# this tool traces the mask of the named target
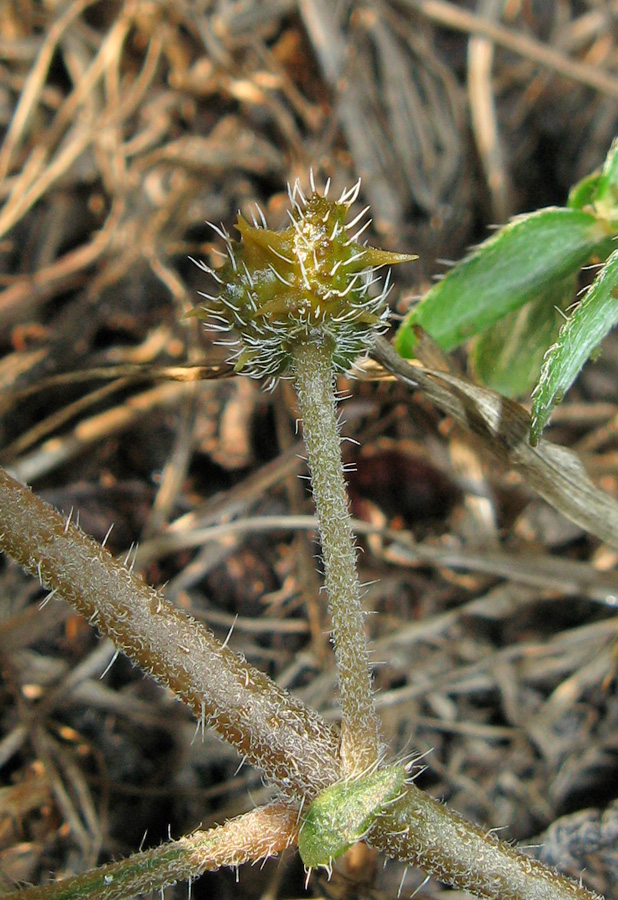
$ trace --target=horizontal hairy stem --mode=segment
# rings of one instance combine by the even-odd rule
[[[589,891],[580,884],[558,873],[470,822],[410,783],[405,789],[405,793],[380,816],[367,839],[371,845],[400,861],[419,866],[442,882],[486,900],[601,900],[598,895]]]
[[[249,861],[256,861],[275,854],[296,843],[298,834],[298,810],[285,804],[277,803],[256,809],[207,831],[198,831],[189,836],[134,855],[124,860],[43,886],[26,889],[18,893],[19,900],[117,900],[127,900],[138,894],[160,891],[181,880],[193,880],[206,871],[211,871],[224,866],[236,866]]]
[[[109,553],[0,469],[0,547],[99,626],[129,657],[169,687],[200,716],[287,792],[311,799],[340,777],[337,736],[319,717],[217,641],[207,629],[167,603],[161,595],[130,574]],[[490,900],[598,900],[594,894],[521,853],[466,820],[410,784],[404,795],[376,820],[368,838],[371,844],[394,858],[420,867],[444,882]],[[65,900],[90,896],[90,887],[75,895],[58,894],[59,885],[52,886],[49,894],[20,893],[20,900]],[[101,875],[111,874],[106,867],[80,876],[92,886]],[[195,876],[195,869],[183,870],[180,864],[172,880]],[[189,854],[198,834],[176,843]],[[173,845],[164,845],[155,865],[164,869],[166,849]],[[106,884],[105,900],[122,896],[112,894]],[[229,854],[233,856],[234,842],[229,831]],[[235,857],[213,866],[242,862]]]
[[[0,468],[0,547],[50,590],[67,601],[104,634],[136,664],[174,692],[194,713],[203,724],[212,726],[250,762],[261,769],[284,793],[301,798],[314,796],[339,777],[338,734],[313,711],[287,693],[239,655],[222,645],[206,627],[170,604],[163,595],[134,576],[105,549]]]

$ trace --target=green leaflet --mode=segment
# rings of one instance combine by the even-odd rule
[[[538,442],[556,404],[560,402],[589,358],[599,352],[602,339],[618,322],[618,250],[614,250],[568,320],[562,327],[556,340],[546,353],[538,384],[533,394],[532,421],[529,441],[534,445]],[[614,230],[618,225],[618,138],[613,143],[601,169],[580,181],[570,192],[569,207],[589,211],[611,223]]]
[[[603,259],[613,250],[611,226],[591,213],[577,209],[547,208],[516,218],[479,246],[432,287],[418,306],[414,308],[398,330],[395,340],[396,349],[404,357],[413,356],[415,343],[414,326],[419,325],[446,351],[467,339],[480,333],[507,314],[545,293],[559,281],[574,273],[594,255]]]
[[[477,338],[471,352],[472,370],[480,383],[509,397],[525,396],[534,387],[538,380],[547,350],[556,340],[564,319],[560,312],[566,313],[576,294],[577,274],[571,274],[544,291],[535,299],[497,322]]]
[[[614,139],[604,162],[600,168],[574,185],[569,194],[568,204],[570,208],[591,212],[599,218],[607,221],[615,228],[618,223],[618,139]]]
[[[587,360],[598,351],[602,339],[618,322],[618,250],[615,250],[570,317],[563,326],[556,342],[547,352],[538,385],[533,394],[532,421],[530,439],[533,446],[537,443],[555,405],[560,402]]]
[[[352,781],[339,782],[328,787],[314,800],[304,817],[299,836],[298,845],[301,858],[307,869],[319,866],[330,867],[332,860],[340,856],[363,837],[372,823],[388,803],[396,797],[403,787],[406,777],[405,767],[399,765],[381,769]]]

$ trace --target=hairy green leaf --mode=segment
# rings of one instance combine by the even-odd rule
[[[569,195],[568,206],[589,212],[612,223],[614,228],[618,222],[618,139],[615,139],[602,166],[573,186]]]
[[[599,347],[601,340],[618,321],[618,250],[614,250],[608,260],[574,312],[561,329],[556,343],[551,347],[546,356],[538,385],[534,392],[530,435],[531,443],[536,443],[549,419],[553,407],[560,402],[587,360]]]
[[[586,210],[590,211],[598,195],[601,182],[603,177],[600,170],[598,170],[582,179],[571,188],[568,199],[568,207],[580,210]]]
[[[404,766],[390,766],[353,780],[338,782],[328,787],[313,801],[304,818],[299,835],[298,844],[301,859],[307,869],[319,866],[329,867],[333,859],[339,857],[355,843],[362,839],[369,827],[388,802],[396,797],[404,785],[406,774]]]
[[[395,346],[403,357],[413,356],[415,341],[413,326],[419,323],[444,350],[451,349],[467,339],[480,333],[507,314],[538,297],[559,281],[574,273],[592,257],[605,258],[612,250],[611,230],[607,223],[590,213],[575,209],[549,207],[517,218],[479,246],[429,291],[421,303],[411,311],[396,335]]]

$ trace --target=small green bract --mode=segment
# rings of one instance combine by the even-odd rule
[[[397,765],[381,769],[352,781],[335,783],[322,792],[313,802],[304,817],[299,835],[298,848],[305,868],[310,869],[319,865],[329,869],[332,861],[343,854],[354,844],[363,838],[369,827],[389,802],[395,798],[403,787],[407,773],[403,766]]]

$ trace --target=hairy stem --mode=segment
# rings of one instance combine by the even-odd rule
[[[0,468],[0,547],[96,623],[130,657],[173,691],[284,790],[310,800],[340,777],[337,738],[319,717],[217,641],[205,628],[167,603],[162,596],[129,573],[110,554]],[[410,784],[402,797],[377,819],[368,838],[372,845],[399,860],[420,866],[444,882],[491,900],[594,900],[595,895],[493,837]],[[18,896],[27,900],[66,900],[56,884],[35,895],[32,889]],[[101,874],[110,874],[105,867],[83,875],[85,888],[69,898],[91,897],[90,888]],[[195,869],[183,870],[181,861],[171,880],[195,876]],[[218,857],[213,866],[239,863],[242,859]],[[153,865],[164,870],[166,845]],[[196,835],[176,844],[189,852]],[[226,839],[230,855],[234,848],[231,830]],[[117,897],[106,890],[105,900]]]
[[[298,810],[287,805],[278,803],[256,809],[208,831],[198,831],[177,841],[170,842],[120,861],[40,887],[25,889],[18,894],[19,900],[126,900],[138,894],[160,891],[181,880],[193,880],[206,871],[212,871],[224,866],[237,866],[245,862],[259,860],[277,853],[296,843],[298,832]]]
[[[315,713],[229,649],[223,646],[206,627],[170,604],[161,594],[134,576],[105,549],[0,468],[0,547],[49,589],[66,600],[105,635],[136,664],[174,692],[191,709],[203,725],[211,725],[249,761],[259,768],[285,793],[301,798],[314,796],[340,776],[339,750],[337,734]]]
[[[342,713],[341,752],[345,776],[350,777],[366,772],[378,759],[379,742],[378,721],[373,697],[355,548],[342,463],[332,368],[332,351],[323,335],[298,345],[294,352],[294,373],[311,476],[313,494],[320,530],[325,579],[338,674]]]
[[[379,817],[367,838],[370,844],[398,860],[418,866],[444,883],[487,900],[602,900],[598,896],[564,875],[560,874],[502,841],[486,830],[469,822],[413,785],[407,785],[404,794]]]

